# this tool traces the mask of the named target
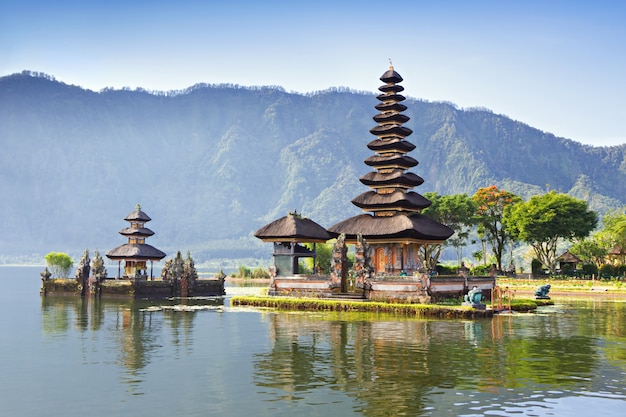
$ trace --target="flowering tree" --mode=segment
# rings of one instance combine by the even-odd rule
[[[502,258],[507,244],[512,238],[511,234],[504,224],[503,219],[507,210],[514,205],[522,200],[520,197],[510,192],[498,189],[495,185],[478,189],[472,198],[477,205],[477,219],[479,231],[491,245],[493,254],[495,255],[498,270],[502,271]]]

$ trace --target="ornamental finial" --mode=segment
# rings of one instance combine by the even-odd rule
[[[394,69],[393,66],[391,58],[388,58],[390,66],[389,69],[392,70]]]

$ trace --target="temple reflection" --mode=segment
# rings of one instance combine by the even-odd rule
[[[317,387],[344,392],[356,399],[361,406],[357,411],[370,416],[369,410],[393,410],[394,414],[419,415],[429,408],[432,394],[451,389],[462,389],[496,393],[503,388],[514,388],[522,382],[563,388],[581,382],[568,376],[575,373],[579,379],[591,375],[596,371],[598,348],[588,339],[570,337],[553,329],[559,317],[554,314],[536,321],[537,332],[526,334],[519,325],[519,321],[509,316],[497,317],[491,320],[456,321],[418,320],[390,318],[359,320],[358,315],[330,316],[280,313],[269,316],[272,348],[267,352],[255,354],[255,384],[264,388],[263,392],[281,399],[297,399]],[[542,360],[544,349],[560,349],[564,354],[554,361]]]
[[[79,332],[84,345],[83,360],[95,361],[111,359],[89,357],[89,344],[96,342],[104,344],[108,352],[112,352],[113,362],[122,369],[121,379],[135,387],[142,382],[141,372],[150,362],[152,357],[159,354],[166,345],[169,352],[174,347],[174,355],[191,346],[193,342],[194,321],[197,315],[192,311],[224,307],[222,297],[197,299],[145,300],[119,299],[102,299],[90,297],[76,297],[48,296],[41,298],[41,323],[43,335],[55,338]]]

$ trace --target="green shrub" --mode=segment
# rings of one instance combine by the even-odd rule
[[[615,268],[614,266],[609,264],[604,264],[606,265],[602,265],[599,271],[599,274],[601,278],[609,278],[615,276]]]
[[[539,260],[535,259],[534,258],[531,262],[531,271],[533,276],[538,276],[543,275],[543,265]]]
[[[458,268],[456,267],[446,265],[438,264],[436,266],[436,270],[438,274],[443,275],[455,275]]]
[[[597,265],[593,264],[583,264],[582,267],[582,271],[584,276],[588,276],[589,277],[593,276],[597,277],[598,275],[598,269]]]
[[[269,273],[266,268],[257,267],[252,271],[251,276],[254,279],[261,279],[268,278],[270,277]]]
[[[69,272],[73,266],[73,262],[72,258],[68,255],[64,253],[58,252],[50,252],[44,256],[46,263],[49,268],[53,278],[68,278]]]
[[[561,273],[562,275],[571,276],[573,275],[574,268],[573,267],[571,264],[563,264],[561,268]]]
[[[251,271],[248,267],[244,266],[239,266],[238,268],[238,272],[236,276],[239,278],[249,278],[251,275]]]
[[[483,276],[488,275],[488,272],[489,266],[485,265],[479,265],[471,269],[470,274],[476,276]]]

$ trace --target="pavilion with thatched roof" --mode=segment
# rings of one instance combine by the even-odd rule
[[[130,223],[130,227],[122,229],[119,233],[128,238],[128,242],[109,251],[106,255],[109,259],[118,261],[118,278],[122,278],[121,271],[121,262],[124,261],[124,276],[129,277],[142,276],[147,277],[147,262],[150,261],[150,278],[153,279],[153,261],[159,261],[167,255],[158,249],[144,242],[146,238],[154,235],[154,232],[144,225],[152,219],[143,211],[138,203],[136,209],[123,219]]]
[[[253,235],[265,242],[274,242],[274,248],[273,256],[276,276],[287,276],[299,274],[299,264],[300,258],[313,258],[313,265],[316,266],[316,243],[324,243],[331,238],[330,234],[321,226],[312,220],[304,217],[295,211],[264,226]],[[304,243],[311,243],[314,247],[310,249],[302,245]]]
[[[564,265],[570,265],[572,270],[576,269],[577,265],[582,262],[580,258],[571,253],[568,248],[563,254],[556,258],[556,261],[559,265],[559,270],[563,270]]]

